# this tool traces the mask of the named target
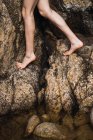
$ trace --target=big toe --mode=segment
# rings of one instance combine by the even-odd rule
[[[70,55],[71,53],[71,51],[67,51],[62,54],[66,55]]]

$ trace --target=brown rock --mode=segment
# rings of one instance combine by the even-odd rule
[[[66,139],[67,135],[68,129],[64,128],[63,130],[61,126],[56,124],[50,123],[44,122],[46,123],[42,123],[35,128],[34,133],[36,135],[43,138],[47,138],[61,140]]]
[[[37,115],[33,115],[28,121],[28,123],[26,129],[25,136],[27,136],[31,134],[37,126],[38,124],[39,126],[40,121],[39,117]]]
[[[7,72],[11,63],[12,60],[14,56],[14,49],[13,45],[14,47],[13,43],[15,39],[15,34],[16,36],[15,31],[15,27],[14,27],[10,17],[7,9],[5,5],[1,0],[0,2],[0,12],[1,16],[0,21],[0,76],[1,76]]]
[[[47,85],[45,93],[45,97],[47,110],[48,114],[50,115],[52,119],[55,118],[57,119],[60,115],[62,109],[66,110],[64,111],[70,112],[73,108],[73,107],[77,106],[81,109],[79,110],[88,111],[89,111],[89,107],[92,107],[93,103],[93,72],[91,68],[91,61],[89,61],[91,58],[91,56],[93,49],[90,45],[90,49],[87,48],[89,48],[86,44],[82,49],[78,50],[78,51],[80,55],[76,52],[71,55],[68,57],[63,56],[63,52],[67,49],[68,43],[66,39],[63,43],[63,40],[61,39],[56,41],[55,51],[52,53],[49,59],[50,68],[47,72],[46,75]],[[86,53],[87,50],[88,52],[86,56],[86,60],[85,58],[83,54]],[[48,42],[49,46],[50,45],[49,43],[49,39]],[[83,35],[82,38],[84,39]]]

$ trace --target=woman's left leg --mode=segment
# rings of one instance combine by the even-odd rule
[[[50,8],[49,1],[50,0],[39,0],[38,3],[38,5],[39,13],[43,16],[47,18],[53,22],[60,30],[64,32],[67,37],[70,41],[71,42],[71,46],[70,50],[67,51],[63,54],[65,55],[69,55],[75,51],[77,49],[83,46],[83,42],[79,40],[75,34],[73,33],[64,20],[60,15]]]

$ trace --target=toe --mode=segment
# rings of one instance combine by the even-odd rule
[[[67,51],[62,54],[66,55],[70,55],[70,53],[71,52]]]
[[[71,55],[75,50],[76,49],[71,49],[68,51],[64,52],[64,55]]]
[[[19,70],[21,67],[21,63],[17,62],[16,61],[16,65]]]

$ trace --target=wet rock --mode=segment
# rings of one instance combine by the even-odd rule
[[[63,129],[62,126],[56,124],[50,123],[44,122],[46,123],[42,123],[35,128],[34,133],[36,135],[43,138],[47,138],[61,140],[66,139],[68,131],[70,131],[68,129],[64,127]]]
[[[29,117],[28,123],[26,129],[25,136],[27,136],[31,134],[40,122],[40,120],[38,116],[37,115],[33,115],[30,119]]]

